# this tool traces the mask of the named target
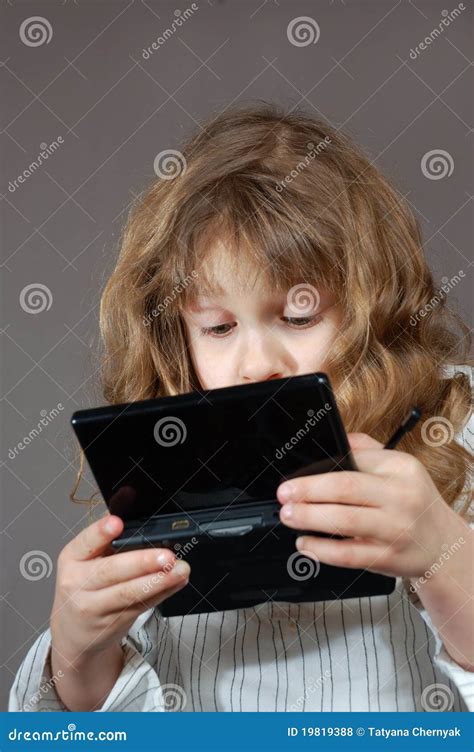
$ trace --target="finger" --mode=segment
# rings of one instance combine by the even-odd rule
[[[147,608],[153,607],[161,603],[169,598],[173,595],[178,592],[185,587],[188,581],[186,580],[182,580],[177,584],[173,587],[167,589],[159,593],[147,598],[144,602]]]
[[[109,515],[96,521],[83,530],[64,547],[64,553],[69,557],[77,561],[93,559],[106,551],[110,545],[111,541],[115,539],[123,531],[124,523],[117,515]]]
[[[295,502],[336,502],[344,504],[350,504],[381,507],[380,478],[365,472],[349,471],[338,471],[314,475],[297,477],[283,483],[277,488],[277,498],[282,503]]]
[[[116,553],[108,557],[98,559],[90,564],[92,569],[83,586],[88,590],[97,590],[159,571],[169,570],[177,560],[172,550],[164,548],[152,548]]]
[[[100,598],[100,608],[103,612],[110,613],[121,612],[132,608],[141,607],[151,598],[158,596],[171,588],[183,583],[189,579],[190,567],[188,563],[183,560],[179,560],[174,567],[167,571],[145,576],[123,583],[118,584],[92,594],[92,598]]]
[[[302,536],[296,539],[297,550],[303,555],[329,565],[347,568],[365,569],[383,574],[392,574],[386,567],[384,559],[384,548],[375,544],[351,539],[341,540],[335,540],[310,536]]]
[[[401,471],[405,471],[408,465],[413,465],[416,461],[414,457],[408,453],[395,450],[383,449],[357,449],[352,452],[358,468],[362,472],[367,472],[377,476],[390,475],[394,474],[399,475]]]
[[[380,532],[384,520],[384,516],[380,509],[336,504],[287,503],[282,506],[280,512],[280,519],[287,526],[295,529],[338,534],[346,536],[356,536],[380,539]]]
[[[382,443],[365,433],[354,432],[352,433],[348,433],[347,436],[352,450],[379,449],[383,448],[384,445]]]

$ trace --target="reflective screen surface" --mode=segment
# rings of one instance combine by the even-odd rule
[[[75,412],[72,423],[102,494],[111,511],[126,520],[232,504],[237,504],[274,499],[277,486],[286,478],[341,469],[355,469],[347,441],[327,378],[322,372],[283,379],[178,396]]]

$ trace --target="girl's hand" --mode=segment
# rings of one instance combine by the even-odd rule
[[[468,524],[446,504],[423,465],[411,455],[400,451],[383,449],[383,445],[366,434],[354,433],[348,435],[355,462],[360,471],[340,471],[296,478],[281,484],[276,493],[282,505],[280,512],[281,522],[295,529],[315,531],[315,535],[302,535],[297,540],[297,548],[302,554],[330,565],[352,568],[367,569],[392,576],[420,577],[429,569],[444,549],[442,544],[450,544],[471,532]],[[350,536],[347,540],[336,540],[317,536],[318,531]]]
[[[121,640],[140,613],[168,598],[187,584],[190,571],[189,563],[178,561],[171,550],[151,548],[114,553],[109,543],[123,531],[123,521],[117,516],[108,514],[84,529],[64,547],[59,556],[55,595],[50,622],[53,647],[61,657],[76,666]]]

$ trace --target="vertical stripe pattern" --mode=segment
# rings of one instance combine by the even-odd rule
[[[401,578],[397,578],[395,590],[389,595],[301,604],[268,601],[255,607],[221,612],[165,618],[155,609],[150,609],[138,618],[122,642],[125,658],[125,665],[112,690],[97,709],[104,711],[141,711],[158,712],[169,709],[165,701],[167,691],[179,692],[181,712],[214,711],[424,711],[424,695],[435,685],[442,685],[449,699],[447,711],[474,710],[474,684],[471,673],[464,670],[450,658],[421,603],[412,601]],[[50,679],[50,630],[37,637],[18,669],[10,692],[9,711],[67,711],[53,685],[45,688]],[[474,428],[472,415],[457,440],[472,451]],[[472,384],[473,368],[468,368]]]

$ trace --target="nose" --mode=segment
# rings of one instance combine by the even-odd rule
[[[256,381],[264,381],[272,379],[283,378],[285,370],[282,355],[276,342],[274,342],[272,336],[267,334],[266,336],[252,338],[252,342],[248,341],[240,354],[239,375],[241,383],[246,383]]]

